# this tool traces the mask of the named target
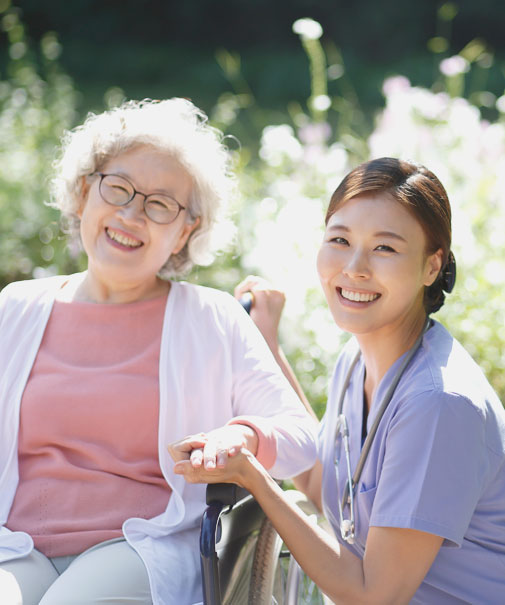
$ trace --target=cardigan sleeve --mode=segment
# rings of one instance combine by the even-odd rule
[[[236,418],[231,421],[247,424],[257,431],[259,438],[258,458],[270,471],[272,475],[278,478],[286,478],[297,474],[311,467],[315,461],[317,424],[308,414],[298,397],[282,373],[262,335],[251,320],[236,301],[232,300],[230,318],[233,322],[231,351],[233,372],[233,408]]]

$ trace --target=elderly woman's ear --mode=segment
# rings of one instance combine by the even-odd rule
[[[197,228],[200,223],[200,217],[196,217],[193,222],[189,223],[185,223],[185,224],[179,238],[179,240],[172,252],[172,254],[176,254],[180,252],[184,247],[188,240],[192,232]]]
[[[78,182],[78,194],[77,196],[79,200],[79,207],[77,211],[77,215],[78,215],[80,219],[85,203],[86,202],[91,185],[91,181],[88,176],[82,176]]]

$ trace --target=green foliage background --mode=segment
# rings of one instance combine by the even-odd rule
[[[310,262],[321,235],[323,214],[330,193],[349,168],[373,155],[395,155],[414,158],[426,164],[443,179],[455,207],[455,229],[464,233],[454,242],[459,265],[458,288],[440,315],[442,320],[474,355],[505,402],[505,327],[504,323],[505,243],[502,233],[505,219],[501,167],[505,176],[505,63],[483,38],[473,38],[455,51],[451,49],[451,28],[459,3],[436,3],[429,49],[418,62],[418,87],[403,79],[387,80],[379,102],[377,74],[362,70],[359,83],[351,77],[352,63],[326,32],[322,39],[300,35],[295,63],[291,52],[280,53],[290,84],[284,87],[288,95],[293,78],[303,82],[286,102],[257,92],[250,62],[245,70],[241,54],[221,48],[212,57],[212,71],[220,85],[205,87],[208,69],[191,86],[207,88],[202,104],[214,124],[241,141],[233,150],[242,194],[233,207],[239,232],[234,248],[219,257],[211,267],[197,267],[187,279],[229,290],[247,273],[258,272],[284,285],[290,297],[282,327],[283,345],[319,415],[324,411],[326,381],[344,338],[332,324]],[[27,37],[21,11],[0,0],[0,14],[5,50],[0,85],[0,287],[15,280],[83,269],[86,263],[78,251],[69,249],[59,227],[57,213],[46,206],[51,165],[61,133],[79,123],[88,109],[101,110],[123,101],[127,87],[118,76],[106,82],[100,70],[87,98],[63,68],[65,53],[57,34],[47,30],[35,36],[36,43]],[[144,55],[146,71],[165,59],[151,48]],[[268,43],[264,54],[256,60],[268,70]],[[441,61],[458,57],[458,61],[441,65]],[[98,65],[99,52],[89,62]]]

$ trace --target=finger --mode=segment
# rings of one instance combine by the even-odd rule
[[[195,449],[202,448],[207,441],[207,436],[201,432],[200,434],[188,436],[181,440],[168,445],[167,449],[173,460],[176,461],[189,458],[191,453]]]
[[[182,475],[189,475],[192,469],[191,463],[187,460],[181,460],[174,464],[173,471],[174,469],[175,474]]]
[[[201,476],[201,466],[198,470],[194,468],[189,460],[181,460],[174,465],[174,470],[175,474],[182,475],[188,483],[203,483],[207,481]]]
[[[203,467],[196,469],[192,467],[189,461],[179,461],[174,467],[174,472],[179,475],[182,475],[187,482],[192,484],[199,483],[233,482],[234,480],[216,469],[208,471],[203,469]]]
[[[192,451],[189,458],[190,460],[191,466],[194,468],[198,468],[202,466],[203,458],[203,451],[201,448],[197,448]]]
[[[216,464],[218,468],[224,468],[226,465],[228,458],[229,454],[229,450],[227,449],[222,448],[217,450],[216,457]]]
[[[217,446],[216,442],[212,441],[205,444],[203,451],[203,460],[205,469],[212,469],[216,468]]]
[[[177,442],[167,446],[167,449],[174,462],[177,462],[179,460],[188,459],[190,454],[191,449],[187,449],[181,442]]]
[[[204,444],[200,442],[195,441],[181,447],[176,447],[168,446],[168,451],[174,462],[181,460],[187,460],[190,458],[191,452],[197,449],[201,449]]]
[[[238,484],[247,487],[245,479],[245,475],[248,467],[254,466],[258,472],[267,473],[259,464],[251,453],[244,449],[241,449],[241,455],[229,459],[225,468],[206,469],[202,466],[198,468],[193,468],[189,460],[177,462],[174,466],[174,472],[179,475],[182,475],[188,483],[204,483],[229,482]]]
[[[258,286],[261,282],[262,278],[252,275],[250,275],[243,280],[235,287],[234,294],[236,298],[240,298],[244,293],[252,290]]]
[[[208,439],[207,435],[203,433],[193,435],[189,435],[180,440],[179,440],[168,445],[168,449],[172,449],[178,451],[185,451],[194,447],[198,444],[204,445]]]
[[[181,454],[185,453],[189,454],[193,450],[199,448],[203,448],[207,440],[200,439],[188,438],[174,444],[168,446],[169,451],[172,451],[177,454]]]

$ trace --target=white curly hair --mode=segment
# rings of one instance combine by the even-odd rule
[[[228,205],[231,196],[235,191],[235,180],[231,172],[229,152],[223,142],[223,133],[208,124],[206,115],[190,101],[182,98],[174,98],[161,101],[146,100],[125,102],[120,106],[99,114],[90,114],[82,125],[64,134],[59,157],[54,164],[54,176],[51,182],[51,205],[61,212],[66,231],[73,237],[78,237],[80,220],[77,214],[82,201],[82,188],[83,178],[97,172],[112,158],[134,147],[148,145],[171,155],[186,169],[194,182],[189,202],[188,222],[194,222],[198,217],[201,221],[191,234],[183,249],[170,257],[160,270],[159,275],[164,278],[177,277],[187,273],[194,264],[206,265],[211,263],[216,253],[226,247],[233,235],[233,226],[228,217]]]

